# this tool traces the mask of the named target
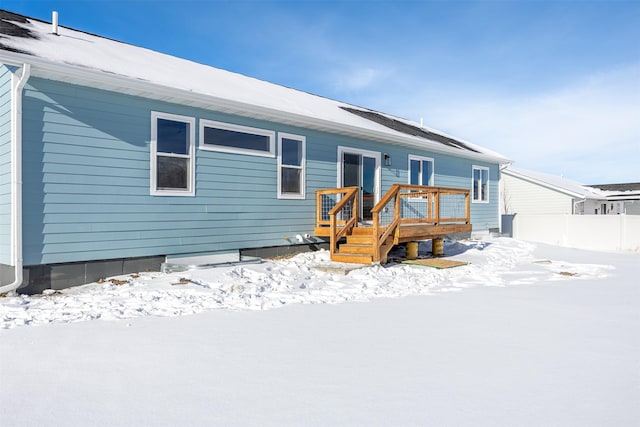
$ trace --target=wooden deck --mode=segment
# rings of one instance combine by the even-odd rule
[[[361,263],[365,264],[385,262],[388,253],[395,245],[413,241],[441,238],[449,234],[470,232],[472,228],[470,221],[470,199],[469,190],[462,189],[395,184],[373,208],[371,223],[363,224],[358,221],[358,187],[320,190],[316,193],[317,209],[315,235],[330,238],[331,259],[335,261]]]

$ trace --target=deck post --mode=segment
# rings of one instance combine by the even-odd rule
[[[435,205],[435,224],[436,226],[440,224],[440,193],[439,189],[437,190],[436,190],[434,195]]]
[[[323,196],[320,191],[316,191],[316,227],[321,223],[323,219],[322,216],[322,198]]]
[[[465,197],[465,202],[466,214],[467,224],[470,224],[470,219],[471,215],[470,210],[470,193],[468,192],[466,192]]]
[[[373,226],[372,233],[373,253],[372,262],[376,263],[381,261],[380,244],[378,239],[380,235],[379,231],[380,225],[379,212],[375,212],[373,215]]]
[[[336,216],[335,214],[330,214],[330,255],[332,256],[335,254],[336,250],[337,243],[336,234],[337,231]]]

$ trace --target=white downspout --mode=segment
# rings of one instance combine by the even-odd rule
[[[4,293],[13,291],[20,287],[23,281],[22,220],[22,91],[26,83],[30,76],[30,64],[26,63],[22,65],[22,72],[19,78],[14,74],[12,78],[11,121],[11,241],[11,259],[15,269],[14,282],[8,285],[0,286],[0,293]]]

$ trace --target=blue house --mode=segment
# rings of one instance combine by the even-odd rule
[[[498,227],[500,166],[509,160],[494,152],[426,128],[417,123],[57,25],[57,16],[49,23],[0,10],[0,293],[20,287],[35,291],[84,283],[112,275],[159,268],[162,263],[192,256],[210,262],[215,259],[239,259],[244,255],[277,254],[328,243],[337,261],[382,262],[391,245],[453,233],[488,230]]]

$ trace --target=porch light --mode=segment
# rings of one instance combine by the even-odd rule
[[[386,153],[383,154],[384,160],[385,167],[386,166],[391,166],[392,164],[392,160],[390,155]]]

